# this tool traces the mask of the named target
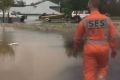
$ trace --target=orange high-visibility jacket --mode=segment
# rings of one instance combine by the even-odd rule
[[[78,45],[80,43],[80,39],[84,36],[87,38],[85,39],[94,40],[105,40],[105,38],[107,38],[111,48],[115,48],[117,44],[116,38],[117,34],[115,27],[112,21],[106,16],[100,13],[98,12],[100,11],[94,11],[92,12],[91,13],[91,14],[85,18],[85,19],[80,22],[74,36],[75,37],[74,41],[74,45]]]

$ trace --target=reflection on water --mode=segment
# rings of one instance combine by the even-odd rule
[[[76,51],[78,52],[74,51],[73,40],[73,36],[74,38],[73,33],[74,32],[66,32],[66,34],[65,32],[63,36],[64,42],[64,46],[66,50],[66,54],[70,57],[75,57],[75,58],[79,56],[82,57],[82,53],[84,42],[82,39],[81,42],[78,46],[78,51]]]
[[[10,68],[11,68],[14,63],[15,57],[15,53],[12,45],[10,44],[13,43],[13,37],[12,33],[14,33],[10,31],[10,28],[0,27],[0,70],[6,70]]]
[[[82,59],[80,58],[69,58],[66,54],[64,47],[64,40],[61,35],[56,34],[52,33],[41,33],[33,31],[24,30],[20,29],[14,29],[14,36],[11,31],[10,33],[10,28],[6,28],[2,33],[2,29],[0,29],[0,38],[1,42],[0,46],[6,51],[2,50],[0,50],[0,80],[83,80],[83,75]],[[117,78],[116,75],[120,72],[119,69],[119,65],[113,67],[118,69],[113,73],[116,78],[115,80],[119,79],[119,75]],[[9,46],[12,45],[13,41],[17,41],[19,44],[20,45],[16,47],[14,46]],[[66,35],[65,39],[69,39]],[[119,64],[119,62],[120,57],[117,61]],[[70,47],[72,46],[67,46]],[[8,56],[11,55],[13,56]],[[6,47],[7,45],[7,49]],[[15,53],[14,51],[15,49]],[[71,37],[70,38],[71,40]],[[13,40],[14,39],[16,40]]]
[[[0,34],[0,55],[6,55],[6,54],[10,55],[14,55],[14,51],[11,45],[8,45],[13,42],[12,37],[13,39],[12,33],[5,30],[5,28],[3,28]]]

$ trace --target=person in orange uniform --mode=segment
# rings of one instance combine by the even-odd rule
[[[117,39],[116,40],[117,33],[115,27],[111,19],[104,15],[99,12],[100,2],[100,0],[89,0],[88,5],[88,6],[90,10],[90,15],[88,16],[80,22],[78,27],[76,31],[75,30],[74,39],[74,51],[77,52],[78,48],[79,43],[80,45],[80,39],[81,41],[84,36],[85,40],[83,41],[85,41],[83,53],[84,65],[84,80],[106,80],[106,77],[108,73],[108,69],[109,55],[111,49],[111,54],[114,59],[116,55],[116,51]]]

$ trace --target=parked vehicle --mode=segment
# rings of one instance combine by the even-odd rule
[[[82,19],[89,15],[88,11],[86,10],[82,11],[73,11],[71,15],[73,20],[76,20],[74,21],[78,22]]]
[[[50,21],[52,20],[57,19],[64,19],[64,14],[60,14],[58,15],[55,14],[51,15],[42,15],[38,18],[41,19],[51,22]]]
[[[14,12],[6,12],[4,16],[4,22],[12,23],[13,22],[21,22],[20,19],[21,19],[23,15],[18,14]],[[0,22],[3,22],[3,12],[1,10],[0,15]]]

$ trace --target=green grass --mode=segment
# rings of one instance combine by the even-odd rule
[[[120,20],[120,16],[114,16],[116,17],[111,17],[112,20]]]

